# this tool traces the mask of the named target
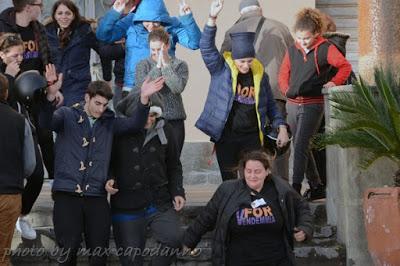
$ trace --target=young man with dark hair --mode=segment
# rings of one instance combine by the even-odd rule
[[[57,133],[57,137],[55,145],[55,177],[53,186],[54,204],[53,222],[57,242],[60,247],[69,251],[62,260],[67,265],[76,265],[76,254],[80,246],[82,233],[84,233],[86,246],[91,252],[101,249],[100,253],[89,257],[90,265],[106,265],[106,258],[104,252],[107,247],[110,233],[111,217],[105,186],[106,182],[109,178],[109,165],[113,139],[114,135],[134,134],[142,130],[146,123],[149,110],[149,97],[163,87],[164,79],[159,78],[153,81],[145,80],[140,90],[140,98],[137,102],[135,111],[130,118],[116,118],[114,114],[107,106],[113,95],[110,86],[104,81],[95,81],[90,83],[84,101],[71,107],[62,107],[56,110],[52,102],[56,99],[55,91],[49,91],[46,96],[48,101],[43,112],[41,113],[40,122],[43,127],[51,129]]]
[[[35,167],[35,155],[33,147],[33,143],[32,134],[29,126],[23,116],[18,113],[7,104],[8,90],[8,79],[2,74],[0,74],[0,167],[0,258],[0,265],[9,265],[9,252],[14,231],[15,223],[20,214],[21,208],[21,194],[23,190],[23,178],[29,176],[33,171]]]
[[[20,35],[24,45],[23,59],[19,67],[20,71],[17,75],[29,70],[37,70],[41,74],[46,74],[46,67],[50,66],[50,53],[48,45],[47,37],[44,26],[38,20],[41,14],[43,6],[43,0],[13,0],[13,6],[0,13],[0,33],[15,33]],[[20,231],[23,238],[32,239],[36,239],[36,233],[28,221],[25,216],[29,214],[32,208],[34,203],[39,195],[42,187],[44,176],[44,171],[41,159],[38,159],[36,168],[26,185],[22,197],[22,204],[21,215],[17,223],[17,230]],[[29,108],[29,114],[34,126],[31,128],[33,133],[35,142],[40,144],[44,163],[48,172],[49,177],[53,178],[54,166],[53,137],[51,132],[44,130],[38,126],[38,115],[40,107],[38,102],[33,102]],[[57,98],[63,97],[59,92]],[[51,83],[53,81],[47,80]]]

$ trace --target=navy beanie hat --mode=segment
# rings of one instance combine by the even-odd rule
[[[237,33],[232,33],[230,34],[232,46],[232,58],[235,59],[247,58],[251,57],[255,57],[255,51],[254,47],[255,33],[253,32],[239,32]]]

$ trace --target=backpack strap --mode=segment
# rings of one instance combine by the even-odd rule
[[[328,52],[330,45],[332,45],[329,41],[325,42],[316,48],[314,52],[314,60],[316,68],[318,75],[325,71],[329,68],[327,60]]]
[[[265,17],[261,16],[261,18],[257,26],[255,33],[255,37],[253,45],[255,45],[257,42],[261,29],[265,21]]]

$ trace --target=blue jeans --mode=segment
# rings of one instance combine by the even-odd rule
[[[113,230],[114,235],[119,254],[120,263],[124,266],[129,265],[143,265],[143,260],[145,256],[152,256],[152,265],[162,266],[171,264],[173,256],[167,256],[159,252],[168,249],[177,249],[181,247],[181,236],[182,234],[180,221],[176,211],[171,208],[163,212],[157,210],[153,206],[143,211],[134,215],[115,214],[112,216]],[[154,249],[148,250],[145,249],[146,235],[147,226],[151,229],[153,237],[158,242]]]

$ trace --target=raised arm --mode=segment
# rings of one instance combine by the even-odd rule
[[[57,81],[50,85],[47,89],[46,99],[44,99],[44,103],[41,106],[39,117],[39,123],[41,127],[54,131],[58,133],[64,129],[64,123],[65,113],[68,109],[68,107],[62,107],[57,110],[57,100],[60,88],[61,88],[63,80],[63,76],[60,72],[58,75]],[[57,75],[56,71],[54,66],[46,66],[46,76],[50,77]]]
[[[179,11],[180,15],[179,18],[171,18],[172,27],[172,31],[174,35],[175,41],[187,48],[195,50],[199,48],[199,43],[201,35],[201,32],[193,16],[192,12],[190,8],[187,4],[179,5]]]
[[[100,21],[96,33],[97,38],[102,41],[110,43],[117,41],[121,39],[126,36],[126,32],[132,23],[135,14],[131,12],[123,18],[122,15],[122,11],[125,7],[125,4],[130,0],[116,0],[113,6],[105,15]]]
[[[204,28],[200,41],[200,48],[202,57],[205,64],[211,74],[220,71],[224,66],[225,61],[219,52],[215,44],[215,38],[217,29],[216,22],[218,15],[222,9],[223,5],[223,0],[214,0],[211,4],[209,17],[206,25]]]
[[[149,100],[150,96],[159,91],[163,87],[164,83],[164,79],[161,77],[152,81],[148,78],[144,81],[141,87],[140,98],[139,102],[137,103],[137,107],[133,113],[130,118],[116,118],[113,129],[114,129],[114,134],[118,135],[119,134],[135,133],[143,129],[145,124],[147,120],[149,109]]]

